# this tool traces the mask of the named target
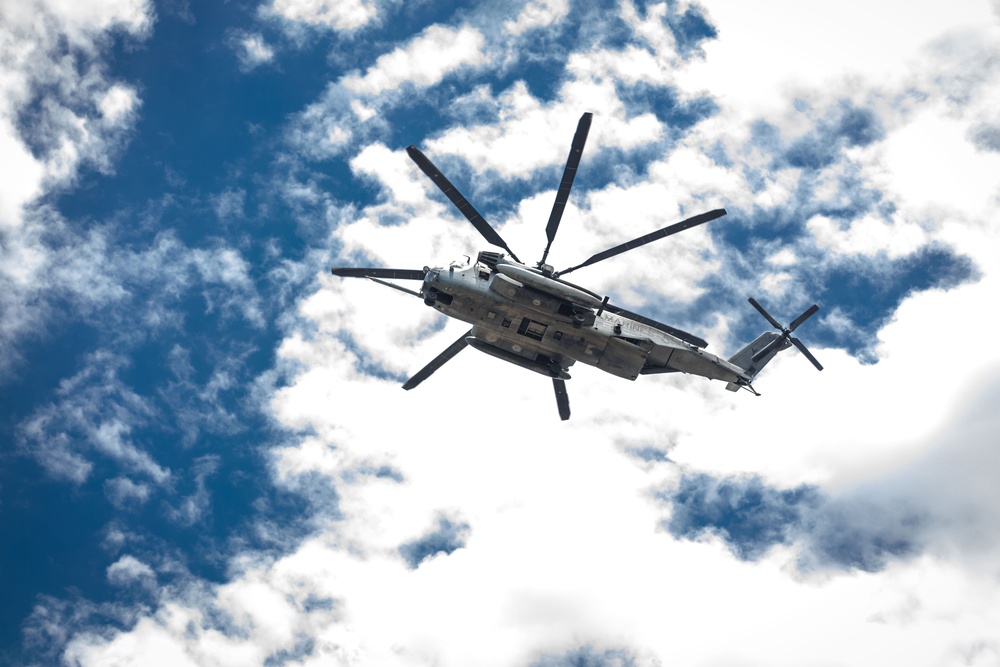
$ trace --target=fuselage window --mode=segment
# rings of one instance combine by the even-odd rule
[[[547,328],[547,325],[528,319],[530,318],[524,317],[518,329],[518,333],[527,337],[541,341]]]

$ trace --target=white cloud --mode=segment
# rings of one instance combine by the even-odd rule
[[[44,166],[33,157],[31,153],[15,133],[8,120],[4,117],[0,122],[0,151],[5,157],[0,164],[0,183],[3,183],[3,195],[0,199],[0,225],[8,228],[19,224],[21,208],[27,203],[35,199],[41,193],[41,184],[44,174]]]
[[[586,151],[590,156],[603,147],[630,149],[661,137],[661,124],[649,113],[626,119],[623,104],[616,99],[612,104],[601,104],[599,100],[614,93],[611,84],[568,86],[558,103],[546,106],[532,96],[523,82],[518,82],[499,97],[500,124],[453,127],[438,137],[427,142],[423,148],[430,158],[443,154],[459,155],[476,171],[496,170],[503,178],[516,178],[548,165],[565,163],[576,122],[584,111],[598,109],[587,142]]]
[[[113,85],[99,101],[98,105],[106,124],[116,125],[125,121],[138,105],[138,98],[134,90],[121,85]]]
[[[8,27],[33,28],[32,24],[51,22],[56,29],[64,33],[75,46],[88,50],[95,48],[94,40],[104,33],[118,28],[132,34],[141,35],[151,28],[153,20],[152,7],[144,0],[97,0],[83,4],[65,0],[28,0],[18,3],[6,3],[0,10]]]
[[[481,65],[487,60],[483,50],[484,41],[481,32],[469,26],[453,29],[435,25],[430,27],[403,47],[378,57],[374,65],[367,70],[363,76],[352,75],[343,78],[341,82],[344,87],[356,94],[374,96],[393,90],[404,84],[411,84],[417,87],[427,87],[439,83],[445,76],[463,67]]]
[[[967,123],[947,118],[942,110],[931,107],[924,110],[885,142],[882,165],[885,170],[886,186],[912,208],[941,206],[957,200],[964,207],[981,209],[1000,202],[1000,185],[994,175],[1000,172],[1000,154],[979,152],[966,137]],[[1000,70],[995,75],[995,81],[1000,81]]]
[[[22,207],[36,199],[45,189],[71,182],[80,166],[88,163],[99,169],[109,169],[109,155],[116,151],[125,130],[131,126],[138,99],[132,88],[109,80],[103,70],[102,57],[109,31],[121,31],[141,39],[152,25],[152,9],[146,0],[107,0],[84,4],[54,0],[6,3],[0,6],[0,24],[4,25],[0,47],[0,56],[5,64],[0,83],[0,148],[5,156],[0,186],[0,229],[20,226]],[[45,90],[40,106],[42,118],[33,136],[23,136],[18,128],[18,115]],[[66,48],[81,60],[79,65],[64,57]]]
[[[519,35],[534,28],[548,27],[562,20],[569,13],[569,4],[567,0],[547,0],[535,1],[531,0],[524,5],[516,19],[505,21],[503,25],[504,31],[515,35]]]
[[[767,258],[767,262],[778,267],[783,267],[793,265],[797,263],[798,259],[793,251],[788,248],[784,248]]]
[[[377,18],[377,4],[370,0],[275,0],[268,11],[288,21],[317,26],[324,26],[331,29],[348,32],[359,29]]]
[[[963,28],[992,25],[996,18],[986,3],[970,0],[947,6],[927,6],[913,12],[911,3],[895,0],[872,5],[858,0],[814,7],[788,0],[776,0],[761,7],[735,1],[713,2],[705,11],[721,37],[704,45],[706,58],[678,72],[677,77],[686,90],[710,91],[727,109],[740,113],[742,119],[775,115],[793,95],[837,82],[836,90],[842,89],[844,81],[861,80],[889,89],[907,76],[920,48],[940,37]],[[823,26],[822,35],[818,35],[815,26]]]
[[[645,16],[641,16],[634,3],[629,0],[624,0],[622,4],[622,16],[632,29],[635,37],[643,39],[652,48],[654,52],[663,57],[674,51],[675,45],[674,37],[666,20],[668,9],[667,3],[660,3],[649,5],[645,8]]]
[[[136,584],[148,585],[154,583],[149,580],[155,580],[155,573],[149,565],[130,555],[125,555],[108,567],[106,573],[108,581],[117,586],[124,586]]]
[[[260,33],[249,34],[245,33],[235,37],[235,46],[241,67],[245,71],[249,71],[261,65],[272,62],[274,58],[274,50],[264,39]]]
[[[815,216],[807,222],[807,226],[819,247],[834,254],[861,254],[870,256],[884,252],[888,257],[893,258],[909,255],[927,243],[928,235],[919,225],[899,220],[888,222],[870,215],[850,222],[849,228],[844,229],[835,221],[824,216]]]
[[[783,272],[765,274],[760,280],[760,287],[766,292],[771,295],[781,295],[793,277],[790,273]]]
[[[356,173],[375,180],[386,189],[392,200],[405,206],[427,207],[426,190],[422,181],[424,177],[422,173],[415,173],[409,158],[401,151],[393,152],[383,144],[377,143],[364,147],[350,162],[352,170]]]

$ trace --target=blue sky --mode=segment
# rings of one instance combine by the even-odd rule
[[[805,11],[798,3],[517,1],[498,3],[267,0],[241,3],[127,0],[80,4],[34,0],[0,5],[0,337],[0,661],[5,664],[584,665],[838,664],[989,665],[999,660],[996,559],[1000,552],[996,397],[1000,372],[989,307],[997,296],[1000,53],[997,5],[971,0],[946,6],[849,2]],[[397,291],[328,275],[332,265],[438,266],[485,248],[482,239],[405,155],[409,143],[425,151],[527,262],[535,260],[576,123],[585,110],[595,113],[590,137],[550,262],[559,267],[697,212],[725,206],[728,216],[573,275],[575,280],[626,307],[700,335],[726,357],[768,326],[746,301],[752,295],[785,322],[816,301],[822,308],[798,333],[826,368],[819,374],[793,348],[757,381],[762,397],[727,393],[720,384],[678,375],[622,380],[580,368],[569,385],[574,418],[560,423],[547,381],[470,349],[412,393],[397,386],[466,330]]]

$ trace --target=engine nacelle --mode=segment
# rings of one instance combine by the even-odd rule
[[[521,265],[509,263],[501,260],[496,264],[496,271],[523,284],[561,299],[590,308],[600,308],[603,304],[601,298],[580,288],[555,278],[545,276],[540,272]]]

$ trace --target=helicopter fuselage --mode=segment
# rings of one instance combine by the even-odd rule
[[[472,324],[472,329],[466,341],[471,346],[490,355],[554,378],[568,379],[567,369],[577,361],[633,381],[641,374],[684,372],[732,383],[751,380],[744,369],[654,327],[605,310],[601,298],[593,293],[521,264],[502,260],[492,266],[479,262],[470,265],[428,269],[421,292],[426,304],[446,315]]]
[[[467,346],[547,376],[551,378],[561,420],[571,417],[566,382],[569,367],[578,361],[631,381],[643,374],[682,372],[725,381],[730,392],[743,388],[757,394],[750,383],[777,352],[795,345],[819,371],[823,368],[792,332],[819,309],[815,303],[785,328],[751,297],[749,301],[777,330],[763,333],[726,361],[703,350],[709,343],[690,333],[608,303],[608,299],[561,279],[564,275],[724,216],[727,210],[720,208],[698,214],[597,253],[578,264],[556,271],[546,262],[574,181],[593,117],[588,111],[579,120],[546,229],[547,244],[535,269],[522,263],[500,235],[446,177],[415,145],[408,146],[407,154],[491,246],[504,249],[511,259],[496,251],[480,251],[476,262],[456,263],[444,268],[403,269],[380,267],[341,267],[332,269],[333,275],[368,279],[418,297],[443,314],[470,323],[472,328],[401,385],[406,391],[415,388]],[[423,281],[419,292],[394,284],[392,280]]]

